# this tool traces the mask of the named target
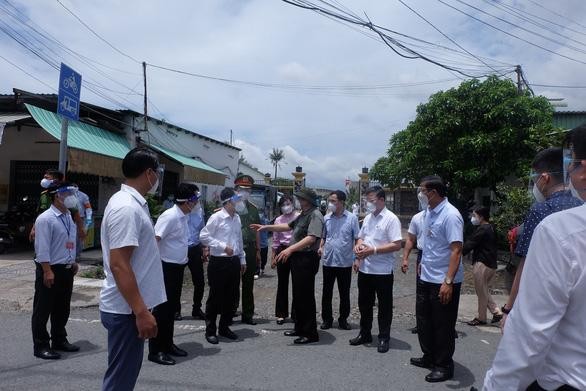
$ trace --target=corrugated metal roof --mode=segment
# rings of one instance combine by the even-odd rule
[[[190,157],[185,156],[178,153],[156,145],[151,144],[150,146],[173,159],[184,165],[203,170],[224,176],[225,176],[225,173],[214,168],[204,163],[194,159]]]
[[[27,118],[31,118],[31,114],[19,113],[7,113],[3,114],[0,114],[0,123],[10,124],[19,120],[25,119]]]
[[[123,159],[130,150],[129,143],[123,135],[118,134],[78,121],[69,121],[68,134],[68,146],[74,148],[120,159]],[[36,122],[56,139],[60,139],[61,135],[61,117],[55,113],[45,110],[29,104],[24,104]]]
[[[561,112],[555,112],[553,116],[553,123],[555,127],[561,128],[565,130],[572,129],[576,127],[586,123],[586,112],[582,111],[565,111]]]

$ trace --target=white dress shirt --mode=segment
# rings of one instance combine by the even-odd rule
[[[424,228],[426,213],[426,209],[413,216],[409,224],[408,233],[417,237],[417,249],[423,250],[425,234],[424,236]]]
[[[225,250],[226,247],[230,247],[233,251],[233,256],[240,258],[241,265],[246,265],[242,234],[240,216],[236,213],[232,216],[223,208],[211,216],[206,225],[200,232],[200,239],[202,243],[210,248],[210,255],[216,257],[229,257]]]
[[[188,263],[188,217],[176,204],[172,208],[168,209],[159,216],[155,225],[155,233],[156,237],[160,238],[159,247],[161,258],[164,262],[183,265]]]
[[[543,389],[556,389],[565,384],[581,390],[586,390],[586,205],[549,215],[535,229],[526,259],[518,295],[514,306],[507,320],[503,336],[491,369],[487,373],[484,384],[484,390],[525,390],[535,379]]]
[[[75,262],[76,252],[76,243],[77,229],[69,211],[63,213],[52,204],[51,207],[37,217],[35,224],[35,244],[36,262],[41,263],[49,263],[50,265],[65,264],[71,264]]]
[[[128,247],[134,247],[130,262],[142,298],[147,308],[151,309],[167,300],[165,290],[162,269],[162,264],[151,218],[147,203],[143,196],[130,186],[122,185],[121,190],[112,196],[107,205],[101,225],[101,245],[103,254],[104,270],[106,275],[100,295],[100,310],[107,313],[124,314],[132,314],[131,308],[120,292],[110,268],[110,250]]]
[[[363,240],[363,243],[372,248],[378,248],[396,241],[402,240],[401,223],[397,216],[385,207],[381,211],[378,215],[370,214],[366,216],[359,234],[358,238]],[[368,274],[374,274],[381,275],[393,273],[394,265],[396,256],[396,252],[391,253],[387,253],[372,255],[364,259],[361,263],[360,272]]]

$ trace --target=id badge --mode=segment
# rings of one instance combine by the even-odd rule
[[[74,248],[74,243],[69,241],[70,242],[66,242],[66,246],[65,244],[66,249],[71,250],[75,249]]]

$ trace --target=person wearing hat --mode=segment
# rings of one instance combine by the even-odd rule
[[[260,215],[257,207],[249,201],[254,180],[250,175],[239,175],[235,181],[235,190],[244,202],[245,207],[243,211],[237,213],[239,214],[242,226],[242,234],[247,267],[246,271],[242,276],[242,323],[252,325],[257,325],[253,318],[255,310],[253,289],[254,283],[254,276],[257,269],[261,262],[261,245],[260,234],[250,228],[250,224],[261,224]],[[235,305],[235,310],[237,310],[239,298],[237,295]]]
[[[35,236],[36,270],[35,289],[32,318],[32,330],[35,356],[42,359],[58,359],[62,356],[55,351],[74,352],[78,351],[79,347],[69,343],[65,327],[69,318],[74,276],[79,268],[76,262],[76,251],[77,231],[69,209],[76,206],[78,201],[75,195],[75,188],[64,182],[54,181],[47,187],[47,194],[52,201],[50,207],[38,216],[35,222]],[[47,321],[51,318],[51,336],[47,331]]]
[[[242,212],[245,206],[241,197],[235,193],[232,188],[224,188],[220,195],[222,208],[211,216],[206,225],[201,231],[200,236],[201,242],[210,249],[210,258],[207,271],[209,290],[208,299],[206,305],[206,329],[205,336],[207,341],[212,344],[218,344],[217,330],[219,335],[232,340],[238,339],[237,335],[228,328],[232,320],[233,306],[238,290],[240,276],[246,272],[247,265],[243,246],[241,222],[238,212]],[[216,325],[217,315],[220,315],[219,330]]]
[[[294,194],[301,206],[301,215],[288,224],[272,225],[254,225],[250,227],[258,231],[286,232],[293,229],[293,234],[289,247],[280,252],[275,261],[279,263],[290,262],[293,287],[293,304],[296,318],[295,329],[285,332],[286,336],[298,337],[293,343],[298,344],[306,344],[320,341],[317,329],[315,291],[315,276],[318,272],[320,259],[318,252],[323,230],[324,220],[322,215],[317,206],[317,196],[314,190],[304,188]]]
[[[153,311],[158,327],[158,332],[157,336],[149,340],[149,351],[148,360],[161,365],[175,365],[175,360],[169,356],[182,357],[187,357],[187,352],[176,346],[173,341],[175,315],[180,303],[185,268],[188,262],[188,217],[198,203],[197,187],[193,184],[181,183],[178,187],[174,206],[163,212],[157,220],[154,228],[161,258],[167,301],[156,306]]]

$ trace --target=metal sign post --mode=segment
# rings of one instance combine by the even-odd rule
[[[62,116],[60,145],[59,154],[59,170],[64,173],[66,172],[67,161],[68,133],[68,127],[69,119],[76,121],[79,119],[79,111],[80,101],[81,83],[82,79],[81,75],[65,64],[61,63],[59,83],[59,92],[57,106],[57,113]]]

